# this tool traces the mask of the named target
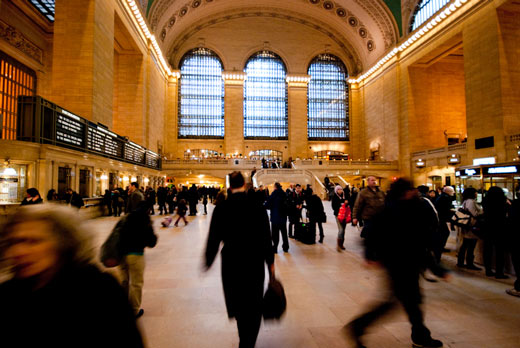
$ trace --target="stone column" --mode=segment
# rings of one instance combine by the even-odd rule
[[[307,101],[308,84],[311,76],[303,74],[291,74],[287,75],[288,89],[288,129],[289,151],[289,156],[293,158],[293,160],[297,158],[306,158],[308,151],[308,139],[307,126],[308,114]]]
[[[170,76],[168,81],[167,96],[167,106],[165,112],[165,136],[164,140],[165,144],[164,153],[168,158],[181,158],[182,154],[178,154],[176,146],[178,138],[178,92],[178,80],[180,77],[180,71],[178,70],[173,71],[173,76]]]
[[[225,87],[225,98],[224,103],[225,107],[224,118],[225,125],[224,146],[224,154],[236,154],[234,153],[245,155],[244,136],[244,120],[243,116],[244,112],[243,108],[244,92],[244,83],[246,76],[246,74],[242,72],[223,72],[223,76]]]
[[[52,101],[65,108],[77,114],[95,122],[100,122],[111,128],[112,124],[114,49],[114,11],[115,1],[97,0],[55,0],[55,16],[53,40],[53,50]]]

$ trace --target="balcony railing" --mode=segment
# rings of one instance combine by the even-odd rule
[[[18,96],[18,117],[17,140],[34,142],[42,144],[49,144],[89,153],[154,169],[161,170],[161,159],[158,154],[130,141],[125,137],[115,134],[106,127],[89,121],[66,110],[55,104],[40,97]]]

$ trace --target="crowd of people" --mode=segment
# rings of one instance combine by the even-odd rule
[[[159,242],[150,217],[158,204],[160,215],[170,215],[177,211],[178,218],[175,225],[188,214],[197,216],[197,206],[202,202],[207,215],[207,203],[214,203],[204,259],[206,270],[211,267],[222,243],[222,279],[228,316],[236,319],[241,348],[254,348],[261,324],[264,272],[266,265],[270,280],[275,279],[275,259],[281,235],[283,252],[289,252],[289,238],[296,238],[304,225],[310,238],[309,244],[324,240],[323,224],[327,219],[322,199],[312,191],[312,186],[291,185],[284,191],[280,183],[275,183],[273,192],[262,186],[255,188],[238,171],[229,175],[230,188],[226,191],[204,186],[178,187],[142,188],[134,181],[126,190],[116,189],[106,192],[105,199],[110,215],[119,216],[124,206],[125,214],[114,227],[120,241],[122,286],[95,265],[88,237],[81,229],[71,208],[43,204],[37,188],[29,188],[21,207],[0,230],[0,274],[9,274],[8,280],[0,283],[0,298],[8,298],[0,323],[5,332],[5,343],[16,342],[24,346],[66,343],[69,337],[82,337],[93,345],[103,337],[103,342],[134,347],[144,346],[135,320],[144,314],[141,304],[145,265],[145,248],[152,248]],[[363,336],[368,326],[400,303],[405,310],[412,327],[411,337],[414,347],[442,347],[442,342],[433,338],[425,324],[420,306],[422,298],[419,281],[428,269],[440,279],[449,279],[449,273],[440,262],[457,213],[453,203],[456,191],[448,185],[438,191],[425,186],[414,187],[406,178],[394,181],[387,192],[381,191],[374,176],[368,176],[366,187],[358,191],[335,184],[330,202],[338,228],[337,251],[345,250],[345,231],[348,224],[360,227],[367,263],[383,268],[387,275],[387,298],[346,324],[343,331],[357,348],[364,347]],[[520,271],[520,199],[509,201],[500,187],[490,187],[486,193],[481,206],[477,201],[477,191],[472,187],[464,189],[462,205],[458,211],[471,217],[466,225],[457,225],[459,244],[457,267],[475,271],[480,270],[475,264],[475,246],[480,238],[484,244],[484,263],[486,275],[504,279],[505,254],[510,251],[516,274]],[[508,293],[520,297],[520,283],[518,279]],[[29,328],[38,335],[25,335],[19,330]],[[74,206],[74,191],[68,190],[70,205]]]

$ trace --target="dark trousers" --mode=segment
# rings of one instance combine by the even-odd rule
[[[279,241],[280,232],[282,236],[282,247],[285,252],[289,249],[289,245],[286,226],[286,223],[276,224],[277,223],[272,223],[272,235],[273,247],[275,254],[277,251]]]
[[[197,207],[197,202],[191,201],[189,203],[189,215],[191,216],[195,216],[197,212],[196,205]]]
[[[162,215],[164,211],[164,214],[168,214],[167,213],[166,203],[165,202],[161,202],[160,204],[159,202],[159,209],[160,215]]]
[[[205,203],[203,203],[204,209],[204,214],[207,215],[207,202]]]
[[[114,216],[120,216],[122,212],[122,206],[121,206],[118,201],[117,203],[113,203],[112,208]]]
[[[105,203],[108,209],[108,216],[111,216],[113,214],[112,211],[112,204],[110,201],[109,203]]]
[[[458,265],[462,266],[463,264],[464,266],[464,260],[466,260],[466,265],[470,266],[474,264],[474,251],[478,240],[474,239],[464,238],[461,246],[458,253]]]
[[[177,225],[180,220],[183,219],[183,220],[186,226],[187,222],[188,223],[185,217],[185,215],[179,215],[179,216],[175,222],[174,225]]]
[[[173,214],[175,209],[175,205],[174,202],[168,202],[168,208],[169,214]]]
[[[429,329],[424,325],[423,314],[420,307],[422,297],[420,292],[419,281],[419,273],[411,271],[403,271],[398,269],[394,271],[389,271],[390,281],[390,286],[393,294],[385,301],[375,306],[367,312],[355,319],[352,323],[355,332],[357,336],[363,335],[365,329],[378,319],[387,313],[396,306],[399,301],[402,304],[407,314],[412,327],[412,338],[413,342],[418,343],[424,342],[431,338]]]
[[[439,236],[438,244],[434,251],[435,256],[437,260],[437,262],[440,262],[442,254],[443,251],[446,245],[448,239],[450,235],[450,230],[447,223],[445,222],[440,222],[438,230]]]
[[[149,208],[148,209],[148,213],[152,215],[156,214],[155,213],[154,207],[154,203],[150,203],[152,202],[148,203]]]
[[[520,291],[520,245],[516,244],[517,245],[514,245],[511,251],[511,256],[512,262],[517,279],[516,280],[514,284],[514,286],[515,290]]]
[[[254,348],[258,335],[261,323],[262,314],[260,310],[255,311],[250,311],[238,314],[236,316],[239,337],[240,339],[239,348]]]
[[[484,264],[487,273],[492,272],[493,260],[493,251],[495,254],[495,271],[497,275],[504,275],[505,257],[505,246],[503,241],[489,237],[484,239]]]
[[[322,223],[321,221],[318,221],[312,218],[309,221],[309,225],[311,229],[311,232],[314,233],[315,238],[316,236],[316,223],[318,226],[320,238],[323,238],[324,236],[323,228]]]

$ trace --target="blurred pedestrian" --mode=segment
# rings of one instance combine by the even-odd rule
[[[326,221],[326,215],[324,209],[323,203],[319,196],[316,195],[311,193],[311,194],[306,200],[309,219],[309,223],[311,231],[316,238],[316,234],[317,224],[319,231],[319,243],[323,243],[324,235],[322,223]]]
[[[231,193],[226,200],[216,206],[212,216],[205,254],[205,265],[208,270],[213,263],[222,243],[224,244],[221,254],[222,278],[226,305],[229,318],[236,318],[240,340],[239,348],[254,348],[262,320],[262,304],[264,288],[265,267],[266,263],[269,270],[270,277],[274,277],[274,257],[267,213],[264,207],[258,204],[254,198],[246,195],[244,178],[240,172],[232,172],[229,177]]]
[[[507,239],[507,227],[506,223],[508,207],[507,199],[502,188],[492,185],[489,189],[483,201],[484,221],[484,263],[487,276],[494,276],[498,279],[505,279],[510,278],[504,273],[505,259],[505,255]],[[495,267],[495,273],[492,269],[494,263]]]
[[[126,214],[128,214],[133,211],[136,210],[140,202],[145,200],[143,193],[139,190],[139,186],[137,182],[132,182],[128,190],[129,195],[126,208]]]
[[[265,204],[265,207],[270,210],[271,231],[274,253],[277,253],[280,233],[282,237],[282,248],[284,252],[288,252],[289,248],[289,245],[287,233],[287,198],[285,192],[284,192],[280,183],[276,182],[274,186],[275,188]]]
[[[412,335],[413,347],[432,348],[444,346],[441,341],[433,339],[429,330],[425,325],[420,305],[422,297],[419,285],[419,277],[425,268],[429,268],[435,275],[445,278],[447,274],[445,270],[436,264],[434,256],[428,251],[429,240],[428,231],[428,213],[419,198],[417,191],[408,180],[399,179],[393,183],[386,199],[384,210],[373,216],[371,231],[365,239],[367,262],[381,264],[388,275],[389,287],[388,297],[348,324],[345,328],[349,336],[354,342],[357,348],[364,347],[361,340],[366,328],[382,316],[390,311],[399,302],[403,305],[412,326]]]
[[[188,208],[187,209],[186,201],[183,199],[182,199],[178,202],[177,207],[177,211],[178,217],[174,225],[176,227],[178,226],[178,222],[179,222],[181,218],[184,222],[186,226],[188,223],[185,216]]]
[[[469,212],[471,216],[470,222],[468,227],[460,227],[463,240],[458,253],[458,259],[457,266],[461,268],[465,267],[470,270],[481,270],[481,268],[474,265],[474,251],[479,238],[478,236],[473,233],[472,227],[475,227],[483,213],[481,208],[476,201],[477,193],[476,189],[470,187],[465,189],[462,196],[463,199],[462,208]]]
[[[343,204],[349,204],[344,195],[343,188],[339,185],[337,185],[334,190],[334,194],[332,198],[331,204],[338,228],[337,243],[337,247],[338,251],[345,250],[344,244],[345,234],[346,222],[340,221],[338,218],[339,210]]]
[[[92,250],[88,235],[82,229],[77,215],[71,208],[53,205],[35,205],[19,209],[0,230],[0,259],[5,260],[11,278],[0,285],[0,298],[3,298],[0,320],[2,347],[68,347],[72,346],[91,347],[143,347],[142,338],[136,325],[134,316],[123,289],[111,275],[103,273],[92,262]]]

